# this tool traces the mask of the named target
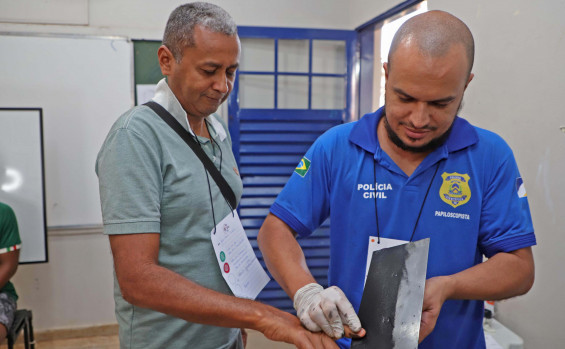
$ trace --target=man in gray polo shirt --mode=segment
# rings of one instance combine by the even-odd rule
[[[232,211],[215,182],[209,178],[202,163],[182,139],[156,114],[146,106],[138,106],[124,113],[112,127],[98,155],[96,169],[99,179],[104,231],[109,237],[114,260],[115,278],[114,289],[116,313],[120,329],[120,348],[244,348],[240,327],[259,330],[270,339],[294,344],[300,348],[338,348],[329,337],[305,330],[295,316],[258,302],[234,297],[222,276],[213,248],[210,235],[214,225]],[[157,50],[161,71],[168,78],[159,82],[154,100],[163,107],[199,142],[201,147],[224,177],[239,201],[243,188],[231,147],[231,139],[221,119],[212,115],[231,92],[240,55],[240,45],[235,22],[222,8],[206,3],[190,3],[179,7],[172,12],[166,27],[162,46]]]

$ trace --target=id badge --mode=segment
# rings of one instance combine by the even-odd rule
[[[246,235],[238,215],[236,211],[234,210],[221,220],[211,232],[211,238],[218,263],[224,278],[234,295],[238,297],[254,300],[270,279],[261,266]]]
[[[366,281],[373,254],[373,252],[386,248],[397,246],[408,243],[408,241],[393,239],[383,238],[379,238],[375,236],[369,236],[368,247],[368,251],[366,267],[364,286]]]

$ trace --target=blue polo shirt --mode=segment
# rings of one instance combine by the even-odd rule
[[[341,287],[357,311],[362,297],[369,236],[377,236],[375,213],[378,212],[379,233],[381,237],[409,241],[421,209],[421,214],[412,241],[430,237],[427,278],[457,273],[482,262],[483,256],[490,257],[499,252],[509,252],[536,244],[528,203],[522,181],[512,151],[502,138],[492,132],[475,127],[462,118],[457,117],[447,141],[424,159],[411,176],[407,176],[380,147],[376,130],[384,109],[382,108],[355,122],[336,126],[325,133],[312,145],[271,208],[271,212],[285,222],[301,236],[309,236],[327,217],[331,217],[329,283]],[[484,334],[482,329],[483,301],[449,300],[444,304],[434,331],[421,343],[420,348],[485,348]],[[349,348],[349,340],[340,340],[341,348]],[[429,186],[429,195],[423,201]]]

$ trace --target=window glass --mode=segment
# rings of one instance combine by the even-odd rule
[[[312,77],[312,109],[344,109],[346,105],[345,88],[345,78],[327,77]]]
[[[284,40],[282,39],[278,41],[278,71],[283,72],[302,72],[307,73],[309,70],[309,40]]]
[[[240,108],[274,108],[274,76],[270,75],[255,75],[239,74],[239,100]]]
[[[241,46],[242,48],[240,60],[240,70],[274,72],[274,39],[267,39],[245,38],[241,40]]]
[[[278,80],[278,108],[287,109],[308,109],[308,76],[284,76],[279,75]]]
[[[345,41],[327,40],[313,40],[312,72],[317,73],[345,74],[347,69],[346,64],[346,52]]]

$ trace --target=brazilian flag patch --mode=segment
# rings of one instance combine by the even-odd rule
[[[304,177],[307,173],[310,167],[311,161],[305,157],[303,157],[296,167],[294,172],[295,172],[302,177]]]

